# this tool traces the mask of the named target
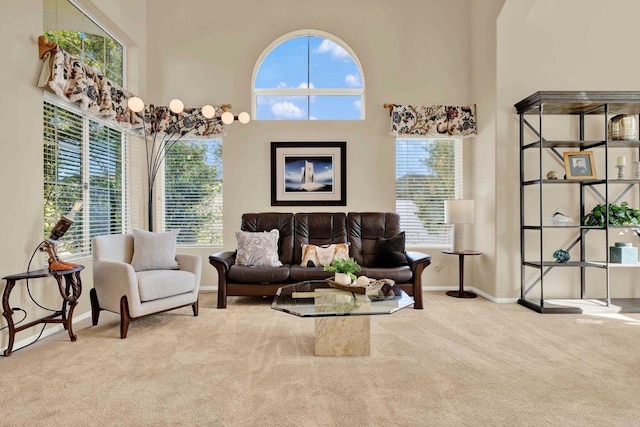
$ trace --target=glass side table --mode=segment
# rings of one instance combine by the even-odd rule
[[[455,250],[442,250],[442,253],[447,254],[454,255],[458,255],[459,261],[459,291],[448,291],[445,293],[449,296],[459,298],[475,298],[478,296],[473,292],[464,290],[464,256],[473,256],[482,255],[482,252],[471,250],[453,251]]]

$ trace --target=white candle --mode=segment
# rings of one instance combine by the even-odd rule
[[[618,156],[617,159],[617,166],[626,166],[626,157],[624,156]]]

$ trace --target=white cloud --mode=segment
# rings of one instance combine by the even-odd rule
[[[288,87],[287,83],[283,82],[279,82],[277,87],[280,88],[284,88]]]
[[[273,115],[277,118],[286,118],[284,119],[293,118],[299,118],[304,116],[304,112],[298,107],[291,102],[277,102],[271,106],[271,111]]]
[[[353,104],[356,110],[360,111],[362,106],[361,105],[362,102],[361,99],[353,102]]]
[[[314,84],[313,83],[301,82],[298,86],[298,88],[304,89],[309,88],[314,88]]]
[[[345,82],[348,86],[355,87],[360,87],[361,85],[359,77],[353,74],[347,74],[345,78]]]
[[[327,39],[324,39],[316,50],[316,53],[331,53],[332,58],[343,59],[350,59],[351,56],[345,49],[334,42]]]

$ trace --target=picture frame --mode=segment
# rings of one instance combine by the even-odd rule
[[[346,141],[336,142],[271,142],[271,206],[346,206],[347,195],[346,176]]]
[[[566,179],[575,179],[579,180],[588,179],[596,179],[596,172],[593,151],[579,151],[575,152],[563,152]]]

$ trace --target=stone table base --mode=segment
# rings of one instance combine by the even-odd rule
[[[370,356],[370,342],[371,338],[370,329],[370,316],[363,316],[325,317],[315,319],[315,356]]]

